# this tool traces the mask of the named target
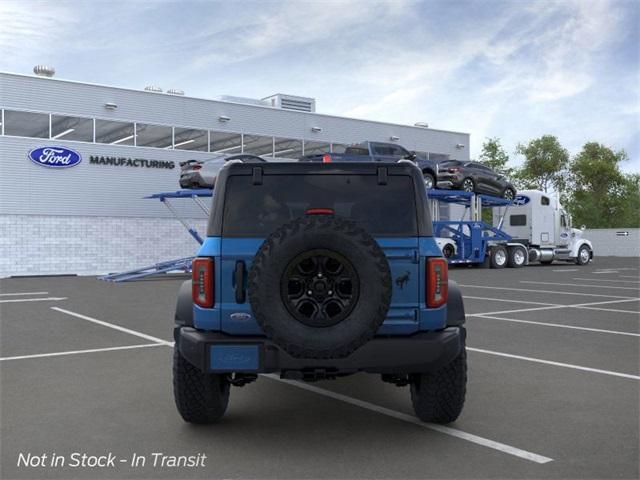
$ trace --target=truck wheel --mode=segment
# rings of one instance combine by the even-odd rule
[[[490,267],[494,269],[503,268],[506,266],[508,259],[507,249],[501,245],[496,245],[491,248],[490,257]]]
[[[220,419],[224,414],[228,405],[230,385],[225,375],[204,373],[185,359],[175,345],[173,361],[173,383],[175,403],[180,414],[186,422],[200,424],[210,424]]]
[[[411,398],[414,410],[418,418],[425,422],[445,424],[455,421],[462,411],[465,399],[467,376],[466,350],[463,342],[462,349],[458,356],[448,365],[434,372],[415,374],[411,375]]]
[[[516,246],[517,247],[508,247],[508,261],[507,266],[511,268],[518,268],[523,267],[526,263],[527,253],[524,248]]]
[[[436,183],[434,177],[431,173],[427,172],[423,172],[423,178],[426,189],[432,189],[436,187]]]
[[[583,245],[578,249],[578,254],[576,258],[576,264],[580,265],[584,265],[588,264],[591,258],[591,253],[589,248],[587,245]]]
[[[267,336],[293,356],[300,358],[343,358],[372,338],[386,317],[390,305],[392,289],[390,268],[386,256],[372,236],[354,222],[334,215],[306,215],[279,227],[264,242],[254,258],[248,279],[249,299],[257,321]]]

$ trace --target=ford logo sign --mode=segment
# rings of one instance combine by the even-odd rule
[[[520,206],[525,205],[529,203],[530,199],[528,196],[522,195],[517,195],[515,199],[513,201],[513,205]]]
[[[72,167],[78,164],[82,161],[81,155],[75,151],[64,147],[40,147],[30,151],[28,154],[30,160],[39,165],[51,168],[67,168]]]

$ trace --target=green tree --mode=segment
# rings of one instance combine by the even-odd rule
[[[640,175],[625,175],[621,172],[619,163],[628,159],[626,153],[622,150],[615,152],[608,147],[596,142],[588,142],[572,160],[569,170],[569,194],[566,203],[569,210],[572,214],[576,225],[584,224],[592,228],[637,227],[640,223],[640,215],[639,211],[640,199]]]
[[[566,179],[566,169],[569,162],[569,152],[563,148],[556,137],[551,135],[544,135],[539,138],[531,140],[526,144],[521,144],[517,146],[516,152],[524,156],[525,160],[523,165],[516,175],[519,186],[529,188],[533,187],[547,192],[552,188],[560,192],[565,189]]]
[[[499,138],[494,137],[492,138],[487,138],[483,144],[481,153],[479,157],[480,162],[493,170],[506,176],[510,176],[513,172],[513,168],[508,167],[507,165],[509,161],[509,156],[502,146]]]

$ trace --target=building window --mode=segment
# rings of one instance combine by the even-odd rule
[[[136,123],[136,146],[152,147],[159,148],[171,148],[173,144],[173,132],[171,127],[156,125]]]
[[[134,145],[134,124],[132,123],[116,121],[95,119],[95,141],[98,143],[125,145]]]
[[[274,140],[274,151],[273,156],[277,158],[298,159],[302,156],[302,141],[300,140],[283,138],[276,137]]]
[[[17,136],[49,139],[49,114],[4,110],[4,135]]]
[[[246,153],[259,156],[264,156],[273,157],[273,137],[269,137],[256,135],[244,135],[244,149],[243,153]]]
[[[51,139],[56,139],[89,142],[93,142],[93,119],[58,115],[52,115],[51,120]]]
[[[208,151],[208,132],[205,130],[189,129],[176,127],[174,130],[174,148],[182,150],[203,151]]]
[[[321,155],[330,152],[330,143],[326,142],[304,141],[304,155]]]
[[[210,152],[224,154],[229,154],[229,155],[242,153],[242,135],[240,134],[224,132],[220,132],[210,131]]]

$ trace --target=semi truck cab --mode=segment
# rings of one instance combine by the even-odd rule
[[[539,262],[543,264],[548,264],[556,260],[576,262],[581,265],[589,263],[593,258],[593,247],[590,241],[584,238],[584,226],[580,229],[573,228],[571,217],[562,206],[557,198],[541,191],[533,190],[519,191],[514,201],[507,209],[501,208],[493,210],[493,226],[501,226],[502,230],[512,237],[511,241],[523,244],[527,247],[529,255],[529,262]]]

